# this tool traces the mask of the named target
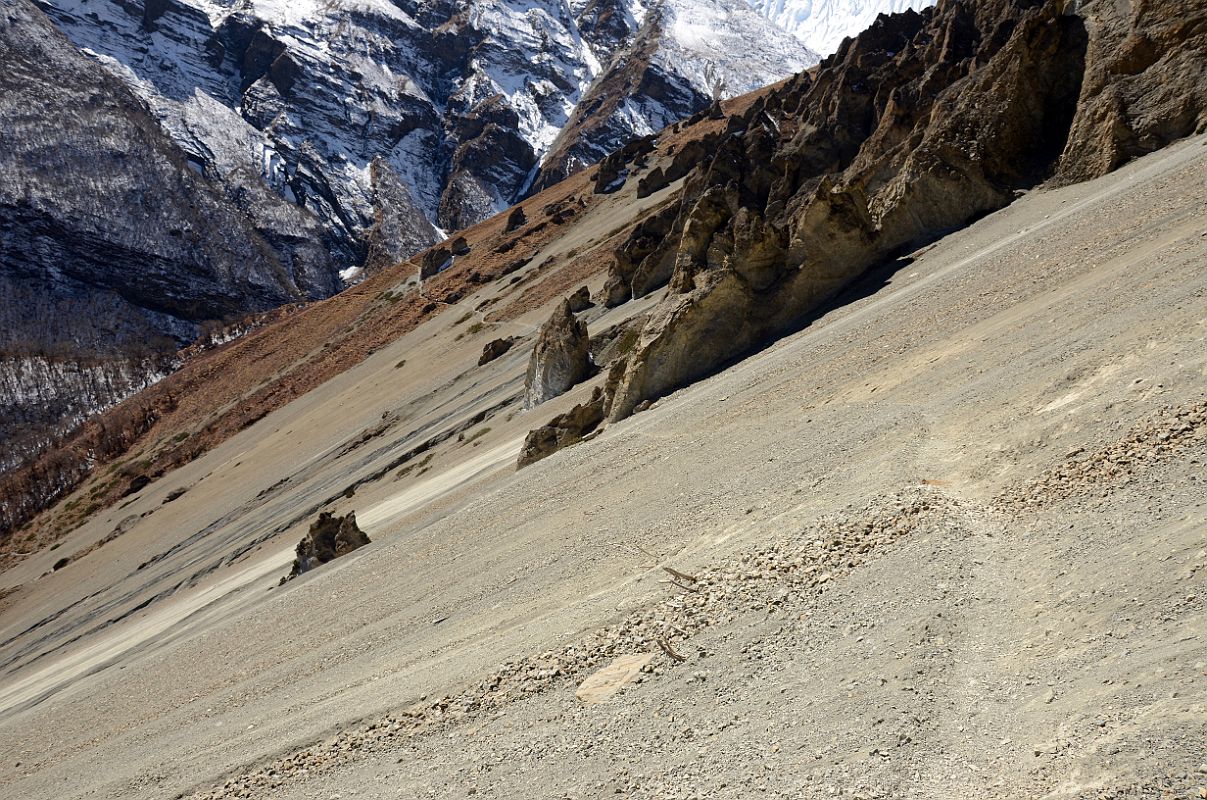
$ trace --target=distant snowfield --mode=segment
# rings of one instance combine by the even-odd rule
[[[853,36],[867,29],[881,13],[899,13],[909,9],[916,11],[934,5],[934,0],[748,0],[752,8],[801,40],[812,50],[823,56],[835,53],[844,38]]]

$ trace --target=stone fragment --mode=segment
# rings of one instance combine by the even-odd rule
[[[592,705],[604,702],[615,695],[625,686],[634,682],[641,673],[642,668],[651,662],[654,657],[652,653],[640,653],[619,656],[606,666],[585,679],[576,690],[576,697],[585,704]]]

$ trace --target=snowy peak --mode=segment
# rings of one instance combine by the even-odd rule
[[[871,26],[878,15],[898,13],[911,9],[917,11],[933,5],[936,0],[749,0],[750,5],[758,12],[801,40],[811,49],[824,56],[836,51],[844,38],[854,36]]]
[[[333,234],[340,267],[352,266],[372,256],[384,262],[404,258],[434,242],[442,231],[467,227],[506,208],[532,188],[541,164],[604,72],[632,62],[656,66],[658,81],[626,84],[619,120],[587,149],[594,160],[628,140],[700,110],[718,86],[731,96],[778,80],[816,62],[816,55],[739,0],[473,0],[171,0],[111,2],[88,0],[37,0],[44,10],[75,44],[101,62],[139,94],[199,172],[237,197],[269,189],[317,218]],[[657,18],[657,35],[642,38]]]
[[[687,75],[693,85],[722,100],[756,90],[813,65],[821,58],[818,54],[744,6],[723,0],[667,0],[660,6],[662,35],[662,63]]]

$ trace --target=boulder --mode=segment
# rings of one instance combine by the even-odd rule
[[[420,278],[425,280],[439,273],[451,265],[453,258],[453,251],[448,246],[440,246],[427,251],[421,259],[420,272]]]
[[[573,313],[579,313],[595,306],[591,299],[589,290],[587,286],[583,286],[566,299]]]
[[[322,512],[313,524],[305,537],[299,542],[290,574],[281,580],[281,584],[317,567],[370,543],[370,539],[357,525],[354,513],[351,512],[342,517],[338,517],[329,512]]]
[[[569,302],[563,300],[539,332],[527,372],[525,391],[525,408],[530,409],[565,392],[591,374],[592,366],[589,353],[590,341],[586,325],[575,318]]]
[[[597,429],[605,418],[605,391],[597,386],[589,400],[556,417],[546,424],[530,432],[525,439],[517,464],[517,470],[545,458],[559,450],[579,442],[586,436]]]
[[[505,232],[511,233],[526,225],[528,221],[523,208],[520,206],[516,206],[509,215],[506,223]]]
[[[490,342],[484,346],[483,350],[477,365],[482,366],[499,358],[511,350],[514,344],[514,339],[509,337],[496,339]]]

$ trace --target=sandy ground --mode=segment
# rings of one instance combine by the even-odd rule
[[[1207,147],[1199,137],[1089,184],[1035,194],[871,278],[805,330],[584,443],[517,474],[509,467],[521,435],[582,393],[524,415],[505,403],[521,390],[525,348],[478,370],[481,338],[455,339],[457,314],[445,314],[67,538],[65,553],[100,539],[130,516],[128,532],[61,571],[40,579],[58,553],[30,560],[2,578],[26,586],[0,619],[0,791],[14,797],[167,797],[213,790],[232,796],[319,798],[495,795],[682,797],[809,796],[1196,797],[1207,781],[1207,491],[1202,484],[1207,431],[1188,411],[1207,398]],[[274,587],[302,530],[318,507],[356,511],[375,543],[280,589]],[[643,680],[598,706],[575,700],[576,685],[616,653],[656,652]],[[402,452],[493,407],[491,419],[462,429],[426,455],[399,462]],[[665,564],[699,577],[694,593],[666,583]],[[687,659],[674,663],[653,642],[654,630]],[[637,309],[635,305],[591,322],[593,330]]]

